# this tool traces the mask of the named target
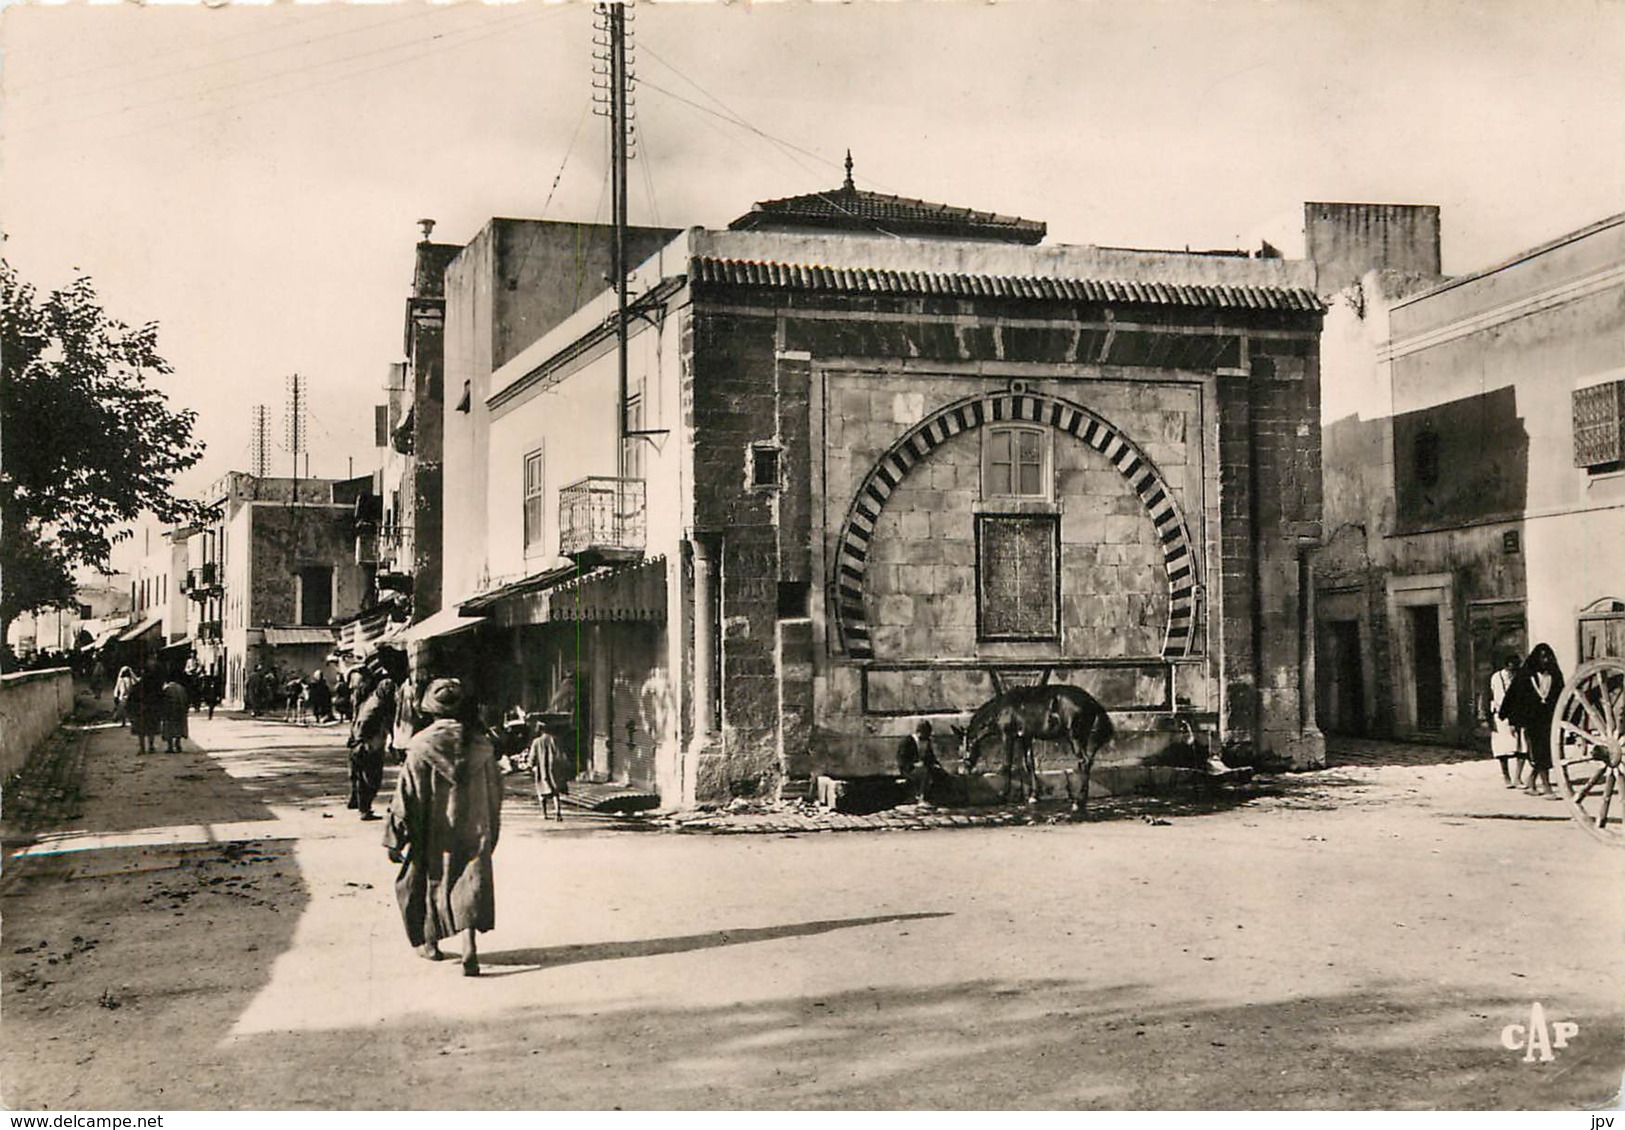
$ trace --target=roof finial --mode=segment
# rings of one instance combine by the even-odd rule
[[[845,164],[845,180],[843,186],[843,190],[848,191],[855,191],[855,186],[853,180],[853,161],[850,149],[846,151]]]

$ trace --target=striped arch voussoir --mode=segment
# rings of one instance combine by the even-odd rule
[[[856,659],[874,658],[872,639],[862,601],[871,539],[888,499],[905,478],[940,445],[953,437],[991,423],[1037,423],[1074,435],[1103,455],[1132,486],[1158,533],[1169,589],[1169,612],[1162,653],[1166,658],[1190,655],[1194,647],[1197,574],[1188,526],[1162,475],[1147,455],[1104,418],[1073,402],[1043,394],[1007,391],[981,394],[950,403],[910,429],[878,459],[857,490],[840,532],[834,567],[835,610],[840,638],[847,655]]]

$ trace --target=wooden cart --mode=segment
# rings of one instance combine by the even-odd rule
[[[1579,667],[1559,697],[1553,717],[1551,743],[1555,784],[1573,817],[1591,837],[1614,846],[1625,847],[1625,659],[1610,657],[1587,661]]]

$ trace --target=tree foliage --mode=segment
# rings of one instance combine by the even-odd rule
[[[4,530],[0,530],[0,627],[8,625],[20,614],[44,608],[72,606],[75,602],[76,586],[68,563],[56,548],[45,542],[29,527],[7,521]]]
[[[169,523],[194,517],[195,504],[172,495],[173,478],[200,460],[203,446],[193,435],[195,412],[171,409],[164,395],[148,383],[149,377],[173,371],[157,350],[157,323],[132,328],[107,316],[90,279],[83,277],[45,296],[17,277],[14,267],[0,258],[0,570],[0,623],[20,612],[56,606],[72,597],[71,572],[78,566],[106,567],[114,543],[127,535],[127,526],[146,511]]]

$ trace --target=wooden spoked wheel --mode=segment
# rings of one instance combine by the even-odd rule
[[[1558,699],[1552,723],[1551,742],[1555,783],[1575,820],[1593,837],[1611,845],[1625,847],[1625,659],[1605,658],[1585,662],[1575,673]]]

